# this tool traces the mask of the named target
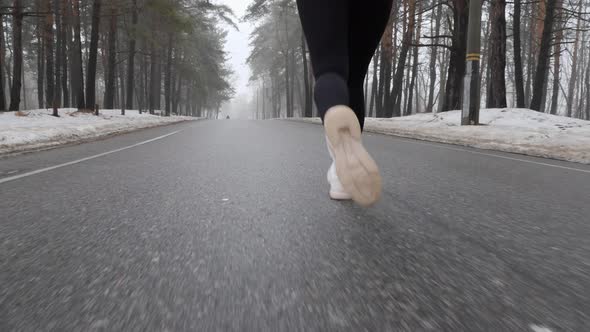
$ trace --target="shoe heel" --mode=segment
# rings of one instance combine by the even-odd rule
[[[333,147],[340,144],[340,133],[344,131],[348,131],[353,139],[360,140],[361,138],[361,134],[360,125],[354,112],[347,106],[339,105],[341,106],[335,106],[329,109],[325,115],[324,120],[326,134],[330,143],[331,143]]]

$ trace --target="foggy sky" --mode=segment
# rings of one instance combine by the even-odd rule
[[[238,22],[239,31],[229,27],[227,28],[229,32],[227,39],[226,50],[229,54],[230,59],[229,61],[231,66],[235,73],[232,79],[236,92],[236,96],[243,94],[249,94],[247,85],[250,74],[249,68],[245,62],[249,54],[249,35],[252,30],[252,26],[248,23]],[[218,0],[218,3],[222,3],[227,5],[233,9],[238,21],[244,16],[246,9],[250,2],[249,0]]]

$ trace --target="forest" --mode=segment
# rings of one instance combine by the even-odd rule
[[[233,13],[229,7],[198,0],[0,0],[0,111],[41,108],[50,108],[57,112],[59,108],[74,108],[91,111],[97,107],[108,109],[121,109],[122,115],[127,108],[153,113],[205,116],[212,112],[218,112],[221,104],[232,97],[233,89],[229,81],[231,71],[226,64],[227,57],[224,48],[226,32],[221,25],[235,25]]]
[[[528,108],[541,112],[590,120],[590,0],[537,0],[523,1],[487,0],[482,4],[481,59],[480,71],[481,83],[481,108]],[[395,117],[419,113],[440,112],[461,109],[466,53],[469,0],[403,0],[394,2],[387,28],[371,64],[365,83],[365,91],[368,115],[374,117]],[[298,19],[295,0],[255,0],[250,3],[245,19],[256,25],[251,37],[251,52],[248,60],[252,73],[251,81],[256,91],[256,118],[292,117],[297,116],[310,117],[314,115],[313,98],[313,78],[308,52]]]
[[[247,60],[252,73],[250,80],[257,119],[315,115],[313,100],[313,75],[306,42],[301,30],[295,0],[252,0],[244,17],[236,18],[229,6],[205,0],[0,0],[0,111],[42,108],[74,108],[91,111],[97,106],[107,109],[135,109],[152,113],[206,116],[218,113],[222,105],[233,97],[232,74],[224,47],[227,30],[235,27],[239,18],[255,27],[250,37],[250,55]],[[539,0],[523,1],[487,0],[482,6],[481,108],[528,108],[541,112],[590,120],[590,0]],[[465,66],[469,0],[404,0],[394,2],[387,28],[371,64],[365,83],[367,114],[373,117],[395,117],[419,113],[442,112],[461,108]]]

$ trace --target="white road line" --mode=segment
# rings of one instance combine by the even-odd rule
[[[387,135],[388,136],[394,137],[410,143],[430,146],[440,148],[456,151],[466,152],[468,153],[487,156],[516,161],[557,168],[576,171],[586,173],[590,173],[590,170],[564,166],[553,164],[540,162],[524,159],[512,157],[504,156],[497,154],[481,152],[460,148],[456,148],[444,145],[450,144],[448,143],[441,142],[437,144],[424,141],[416,140],[404,137]],[[531,158],[543,158],[541,157],[537,157],[531,156]],[[386,135],[385,133],[380,135]]]
[[[16,180],[22,178],[49,171],[75,164],[94,159],[107,155],[126,150],[165,138],[178,133],[183,130],[179,130],[167,134],[131,145],[117,149],[95,155],[57,165],[44,168],[29,172],[13,176],[0,179],[0,184]]]

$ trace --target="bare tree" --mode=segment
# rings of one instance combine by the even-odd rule
[[[447,81],[445,86],[446,90],[442,104],[441,111],[446,111],[460,109],[463,89],[463,80],[465,73],[465,64],[467,41],[468,5],[467,0],[452,0],[451,3],[453,14],[453,25],[451,29],[452,39]]]
[[[491,0],[490,21],[491,31],[490,35],[489,62],[489,71],[490,75],[488,83],[487,104],[487,108],[503,108],[507,107],[506,96],[505,69],[506,65],[506,29],[505,10],[506,4],[505,0]]]
[[[551,46],[551,38],[553,31],[553,25],[555,16],[556,0],[546,0],[546,8],[542,34],[537,63],[537,66],[534,78],[533,87],[533,93],[530,108],[537,111],[541,111],[543,106],[543,98],[545,94],[546,78],[548,71]]]
[[[86,93],[86,109],[93,109],[96,102],[96,74],[97,66],[98,44],[100,24],[101,10],[102,0],[94,0],[92,11],[92,17],[91,36],[87,70]]]
[[[114,109],[114,101],[116,93],[115,87],[116,73],[116,50],[117,28],[117,13],[115,0],[110,0],[109,32],[108,33],[108,56],[107,75],[105,89],[105,96],[104,107],[107,109]]]
[[[9,110],[14,111],[19,109],[21,100],[22,72],[23,57],[22,38],[23,12],[23,7],[22,0],[14,0],[13,5],[13,18],[14,22],[13,31],[13,69],[11,93],[11,100]]]

